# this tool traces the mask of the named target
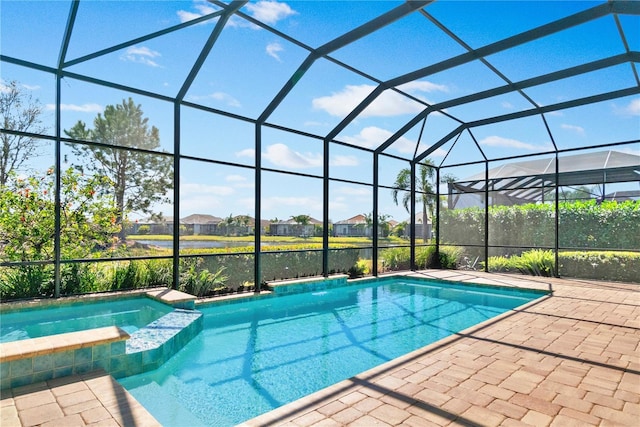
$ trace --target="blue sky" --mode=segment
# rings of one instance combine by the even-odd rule
[[[422,15],[416,12],[331,54],[333,58],[384,81],[464,53],[463,44],[475,49],[602,3],[594,1],[496,1],[437,1],[424,9],[432,17],[457,34],[456,41]],[[236,16],[230,19],[186,95],[185,100],[255,120],[308,55],[308,50]],[[243,167],[254,165],[254,125],[188,108],[182,108],[182,154],[218,159],[238,166],[184,160],[181,170],[181,216],[202,212],[218,216],[246,214],[254,216],[254,171]],[[218,18],[69,67],[69,71],[172,97],[177,94]],[[426,107],[420,102],[436,103],[504,85],[504,81],[478,60],[397,87],[414,99],[387,90],[335,138],[359,147],[376,147]],[[217,7],[205,1],[94,1],[81,1],[66,60],[71,60],[216,11]],[[332,130],[379,83],[325,59],[318,59],[269,118],[267,122],[322,136]],[[613,17],[607,16],[485,59],[513,82],[626,52]],[[373,1],[252,1],[240,10],[313,49],[397,6],[399,2]],[[2,54],[51,67],[56,66],[70,1],[1,1]],[[564,149],[631,140],[640,138],[640,95],[546,114],[546,118],[558,148]],[[65,77],[62,86],[62,126],[69,129],[79,119],[89,124],[104,107],[132,96],[161,134],[162,149],[173,150],[173,104]],[[304,214],[322,220],[322,180],[267,172],[263,176],[262,218],[269,219]],[[474,136],[489,159],[547,151],[553,145],[540,115],[474,128]],[[263,167],[322,177],[322,145],[319,140],[264,127],[262,157]],[[629,62],[580,77],[528,88],[525,94],[542,106],[637,85]],[[458,127],[458,120],[469,121],[530,109],[533,105],[521,94],[509,94],[447,109],[446,114],[430,114],[418,149],[418,153]],[[45,122],[54,133],[55,80],[51,75],[2,62],[1,76],[3,83],[16,79],[46,106]],[[333,182],[330,189],[330,219],[336,221],[371,211],[371,189],[363,185]],[[331,177],[366,183],[372,183],[372,158],[366,152],[334,144],[330,151]],[[445,159],[450,142],[429,156],[436,163],[452,164],[482,159],[470,135],[464,134]],[[386,150],[391,155],[412,159],[421,134],[419,124]],[[631,50],[640,51],[640,17],[620,15],[620,23]],[[400,221],[409,218],[405,210],[392,202],[389,190],[380,191],[380,212]],[[409,165],[399,160],[383,159],[379,183],[391,186],[399,170]],[[454,174],[460,178],[477,173],[483,166],[456,168]],[[640,143],[619,148],[640,155]],[[171,206],[156,207],[172,216]]]

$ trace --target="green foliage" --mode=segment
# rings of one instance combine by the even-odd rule
[[[380,251],[379,256],[383,271],[389,271],[410,270],[410,248],[406,247],[393,247],[391,248],[387,248]]]
[[[563,251],[558,253],[559,270],[559,274],[563,276],[601,280],[618,281],[636,283],[640,283],[640,252],[596,251]]]
[[[150,234],[151,228],[149,225],[143,224],[144,225],[140,225],[137,230],[137,233],[141,235],[146,235]]]
[[[6,261],[25,261],[50,260],[54,258],[55,212],[55,199],[54,195],[55,177],[53,169],[49,169],[42,177],[33,176],[27,179],[21,179],[12,175],[6,186],[0,188],[0,257]],[[60,232],[62,258],[83,258],[90,257],[98,250],[112,246],[112,236],[121,229],[115,222],[116,209],[108,198],[97,191],[102,183],[102,178],[98,177],[86,178],[69,167],[61,176]]]
[[[27,265],[18,267],[4,267],[0,269],[0,299],[3,301],[11,299],[19,299],[32,297],[53,296],[53,265]]]
[[[441,246],[439,253],[439,263],[435,263],[435,246],[423,246],[416,248],[415,256],[416,268],[421,269],[435,268],[438,267],[446,269],[456,269],[464,254],[464,249],[454,246]],[[395,247],[385,249],[381,251],[379,256],[384,270],[393,271],[406,270],[410,269],[410,247]]]
[[[436,200],[435,191],[432,182],[436,169],[432,167],[433,163],[430,159],[426,159],[423,163],[419,164],[415,175],[416,202],[421,203],[422,209],[423,239],[426,243],[428,239],[426,226],[428,219],[427,214],[432,218],[435,210]],[[393,185],[392,196],[394,202],[397,206],[400,200],[407,212],[410,212],[411,194],[411,171],[408,167],[400,170]]]
[[[348,273],[350,278],[356,278],[366,276],[371,274],[371,261],[364,259],[358,259],[355,265],[349,269],[347,273]]]
[[[496,272],[513,272],[518,271],[510,257],[500,256],[494,256],[488,258],[488,267],[489,271]],[[481,262],[482,269],[484,269],[485,263]]]
[[[518,270],[524,274],[549,277],[553,275],[555,262],[554,255],[551,250],[544,250],[537,249],[524,252],[519,256],[515,257],[515,265]]]
[[[203,258],[197,257],[195,258],[185,258],[181,260],[181,269],[179,290],[196,296],[201,297],[211,294],[214,288],[225,286],[224,285],[228,277],[223,275],[224,267],[222,267],[214,273],[210,272],[207,268],[204,268],[205,263]]]
[[[545,250],[536,249],[523,252],[521,255],[514,255],[510,257],[489,257],[488,264],[491,271],[506,272],[513,272],[518,271],[524,274],[549,277],[554,274],[554,267],[555,263],[554,254],[551,250]]]
[[[464,249],[460,247],[454,246],[441,246],[439,259],[440,263],[440,267],[446,269],[456,269],[464,255]]]
[[[113,198],[113,202],[117,210],[116,223],[122,225],[128,212],[140,212],[151,214],[154,202],[171,202],[165,195],[173,188],[173,159],[169,156],[148,154],[144,152],[119,149],[117,147],[137,148],[147,150],[157,150],[160,146],[159,130],[154,125],[149,129],[148,119],[143,117],[143,112],[140,105],[136,105],[131,97],[120,104],[106,106],[103,114],[99,113],[94,120],[94,129],[89,129],[84,122],[79,121],[70,129],[64,131],[70,138],[100,142],[106,146],[69,144],[73,151],[80,159],[87,159],[87,163],[79,168],[97,176],[107,177],[106,187]],[[124,240],[123,230],[119,239]]]
[[[559,244],[560,248],[640,249],[640,201],[605,201],[599,204],[594,199],[585,201],[571,201],[559,203]],[[492,206],[489,210],[489,246],[534,247],[553,247],[555,243],[555,206],[551,204],[528,204],[512,206]],[[457,245],[484,244],[484,209],[476,207],[442,211],[440,221],[440,235],[443,242]]]

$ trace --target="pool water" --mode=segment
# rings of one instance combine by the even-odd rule
[[[120,380],[122,385],[165,426],[231,426],[242,422],[417,349],[542,296],[535,292],[444,284],[404,279],[393,282],[337,288],[326,291],[260,299],[242,303],[204,307],[204,331],[158,370]]]
[[[66,305],[57,305],[2,313],[0,324],[0,343],[14,341],[88,329],[110,326],[118,326],[130,334],[174,310],[172,307],[145,297],[136,297],[95,302],[76,302]]]

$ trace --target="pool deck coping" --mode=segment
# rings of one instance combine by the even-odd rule
[[[638,285],[573,279],[560,279],[460,271],[433,270],[413,273],[420,277],[552,291],[548,295],[524,306],[379,366],[366,372],[243,423],[243,427],[266,426],[298,427],[322,425],[383,426],[395,425],[424,426],[467,425],[481,426],[575,426],[602,425],[635,426],[640,416],[640,294]],[[1,426],[61,425],[60,418],[71,413],[59,401],[26,406],[24,402],[32,402],[45,391],[54,389],[54,384],[46,383],[4,391],[1,402]],[[122,389],[123,402],[117,410],[128,414],[130,422],[126,423],[109,402],[101,402],[97,393],[90,393],[86,404],[106,418],[100,420],[101,425],[159,425],[126,391]],[[27,411],[55,406],[60,410],[41,423],[34,423]],[[87,388],[84,377],[66,377],[51,381],[67,381],[71,387]],[[80,413],[83,422],[90,425],[91,413]],[[117,388],[117,382],[107,375],[112,387]]]
[[[0,363],[25,358],[29,358],[53,353],[78,349],[125,340],[129,339],[130,335],[123,330],[115,326],[109,326],[107,327],[97,328],[42,337],[4,343],[0,347]]]

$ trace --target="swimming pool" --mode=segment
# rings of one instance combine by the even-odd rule
[[[451,284],[402,278],[390,281],[335,288],[324,291],[258,299],[241,303],[210,306],[199,309],[204,313],[204,330],[175,356],[155,371],[119,380],[122,385],[165,426],[228,426],[237,424],[417,349],[542,296],[541,292]]]
[[[11,311],[3,311],[0,326],[0,343],[15,341],[108,326],[118,326],[130,334],[168,313],[174,308],[146,297],[142,297],[123,298],[88,302],[84,300],[71,303],[42,306]]]

